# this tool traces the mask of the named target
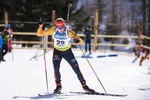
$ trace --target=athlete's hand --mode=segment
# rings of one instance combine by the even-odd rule
[[[81,41],[78,39],[74,39],[75,44],[76,43],[79,43]]]

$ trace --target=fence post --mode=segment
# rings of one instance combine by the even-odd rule
[[[52,10],[52,27],[55,27],[55,17],[56,13],[55,10]],[[52,41],[51,46],[54,47],[54,41],[52,37],[51,38],[51,43]]]
[[[55,25],[55,10],[52,10],[52,27],[56,26]]]
[[[96,9],[95,14],[94,29],[94,41],[93,48],[93,52],[96,52],[97,46],[97,41],[98,29],[98,9]]]
[[[5,20],[5,30],[7,28],[8,22],[8,12],[5,12],[4,16]]]
[[[141,41],[142,39],[141,38],[142,32],[143,24],[144,23],[140,22],[139,29],[138,39],[137,50],[137,57],[140,57],[140,51]]]
[[[55,25],[55,10],[52,10],[52,27],[56,26]],[[47,52],[48,39],[48,35],[47,35],[45,36],[44,37],[44,43],[45,41],[44,45],[45,43],[44,47]],[[51,45],[53,48],[54,44],[54,41],[52,37],[51,38],[52,43]]]

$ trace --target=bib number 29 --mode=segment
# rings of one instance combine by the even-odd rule
[[[57,44],[64,44],[66,42],[64,41],[57,40]]]

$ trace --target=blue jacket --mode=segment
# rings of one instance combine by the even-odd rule
[[[91,36],[92,32],[91,30],[87,30],[87,28],[84,32],[84,33],[86,36],[86,38],[84,39],[88,40],[86,41],[91,40]]]
[[[1,48],[3,43],[1,35],[0,36],[0,48]]]

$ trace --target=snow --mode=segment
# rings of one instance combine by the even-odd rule
[[[35,60],[35,59],[29,60],[36,54],[37,50],[19,49],[13,49],[13,55],[14,61],[12,61],[12,53],[8,53],[5,57],[6,62],[0,62],[0,93],[1,95],[0,100],[45,100],[50,99],[55,100],[59,100],[63,99],[68,100],[92,100],[90,99],[97,100],[150,100],[150,60],[145,60],[142,66],[139,66],[139,59],[134,63],[131,62],[135,59],[135,57],[131,57],[120,55],[113,57],[109,57],[97,58],[97,56],[102,55],[107,55],[111,53],[107,52],[95,52],[90,55],[94,58],[88,58],[88,59],[100,80],[108,93],[123,94],[128,94],[128,97],[113,97],[109,96],[87,95],[77,95],[73,94],[55,95],[40,97],[38,95],[39,93],[43,93],[47,92],[44,63],[43,56],[43,51],[39,49],[38,53],[39,57]],[[62,92],[67,93],[70,91],[79,91],[83,92],[81,85],[72,69],[67,62],[63,59],[61,63],[61,67],[60,69],[61,73],[62,87]],[[76,58],[79,64],[81,72],[86,80],[88,86],[93,89],[100,92],[105,92],[99,82],[85,58],[79,58],[83,53],[79,50],[73,50],[74,54],[77,58]],[[53,67],[52,59],[52,55],[53,51],[51,50],[46,53],[46,61],[48,77],[49,92],[53,92],[55,88],[55,83]]]

